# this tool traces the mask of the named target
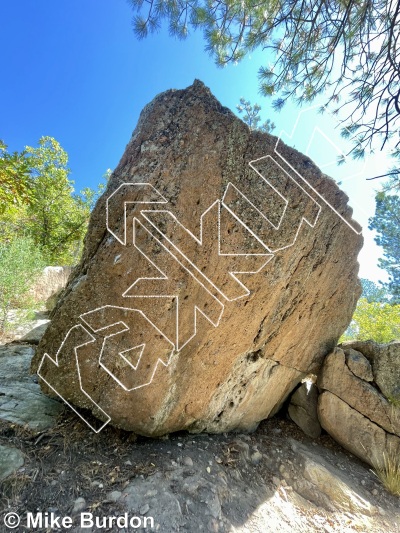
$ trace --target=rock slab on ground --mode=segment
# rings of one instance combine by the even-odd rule
[[[93,413],[98,420],[144,435],[155,436],[179,430],[221,432],[235,429],[254,430],[260,421],[274,414],[305,375],[316,371],[349,323],[360,293],[357,256],[362,244],[359,226],[352,219],[348,199],[333,180],[322,174],[308,158],[269,135],[252,131],[229,110],[221,105],[202,83],[197,81],[188,89],[166,91],[146,106],[122,158],[92,214],[81,264],[75,269],[52,315],[52,321],[39,345],[32,368],[40,374],[43,389]]]
[[[367,493],[353,482],[349,476],[342,472],[313,450],[302,444],[292,440],[291,444],[292,448],[299,456],[302,460],[303,468],[303,476],[297,481],[297,489],[303,497],[307,497],[311,501],[330,511],[336,509],[340,509],[345,512],[358,512],[365,515],[377,514],[377,508],[370,504]]]
[[[27,345],[12,344],[0,346],[0,419],[28,427],[38,432],[55,425],[57,415],[63,411],[65,405],[43,394],[35,377],[29,374],[31,360],[34,353],[34,347]]]
[[[13,447],[8,446],[0,445],[0,482],[2,481],[15,472],[19,468],[23,466],[24,462],[24,457],[22,453],[17,449]]]
[[[398,533],[400,522],[398,499],[385,492],[370,469],[333,442],[326,434],[317,442],[305,436],[289,420],[277,417],[263,422],[253,434],[223,435],[193,435],[185,432],[160,439],[144,439],[110,427],[97,435],[67,411],[57,426],[43,433],[40,440],[28,431],[21,440],[11,424],[0,426],[0,444],[19,448],[25,456],[25,464],[1,486],[0,499],[4,509],[20,509],[22,528],[26,523],[26,511],[41,510],[61,516],[73,516],[73,533],[98,530],[119,533],[127,531],[156,531],[164,533],[200,532],[237,533],[295,532],[314,533],[361,533]],[[80,512],[90,512],[103,523],[101,527],[80,527]],[[133,526],[127,527],[114,522],[107,527],[108,517],[123,517],[137,517]],[[256,449],[260,454],[256,464],[253,460]]]

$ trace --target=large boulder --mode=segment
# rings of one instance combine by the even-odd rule
[[[160,435],[179,430],[220,432],[234,429],[253,430],[260,421],[274,414],[305,375],[317,372],[325,356],[331,351],[350,320],[360,293],[357,256],[362,244],[359,226],[352,219],[347,196],[305,156],[267,134],[252,131],[229,110],[221,105],[200,81],[185,90],[170,90],[156,97],[145,109],[120,162],[92,213],[82,261],[72,274],[34,358],[33,369],[39,373],[44,391],[59,395],[91,425],[87,409],[101,421],[96,430],[111,420],[111,424],[145,435]]]
[[[46,308],[50,310],[53,308],[47,303],[52,302],[51,304],[54,308],[55,296],[61,292],[65,286],[72,271],[72,267],[68,266],[48,266],[43,269],[43,271],[38,279],[30,290],[30,294],[37,300],[46,301]]]

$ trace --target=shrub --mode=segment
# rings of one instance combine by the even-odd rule
[[[358,303],[350,325],[347,330],[341,338],[340,342],[354,339],[363,340],[371,339],[380,343],[386,343],[400,338],[400,305],[391,305],[388,303],[374,302],[370,302],[365,298],[361,298]]]
[[[19,237],[11,242],[4,244],[0,244],[0,334],[4,333],[8,323],[9,310],[13,308],[29,309],[30,299],[27,294],[30,288],[40,274],[44,266],[44,262],[39,251],[30,239],[23,237]]]

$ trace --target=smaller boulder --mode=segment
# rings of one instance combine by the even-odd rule
[[[392,455],[400,455],[400,438],[390,433],[386,432],[379,426],[364,416],[358,411],[336,396],[328,391],[324,391],[319,397],[318,406],[318,414],[321,425],[331,436],[335,440],[346,449],[374,468],[380,468],[384,467],[385,457],[388,453]]]
[[[370,382],[374,381],[373,374],[371,365],[367,358],[360,352],[359,352],[350,348],[344,350],[346,357],[346,363],[348,367],[354,375],[365,381]]]
[[[312,438],[318,438],[321,433],[321,426],[318,419],[317,408],[318,396],[318,392],[315,384],[310,381],[306,381],[300,385],[292,395],[289,406],[288,411],[290,417],[304,432],[304,433]]]
[[[322,370],[318,378],[318,386],[321,391],[329,391],[336,396],[345,402],[351,407],[388,432],[400,435],[400,422],[395,415],[393,408],[383,395],[371,384],[359,378],[351,372],[346,363],[346,359],[344,351],[340,348],[336,348],[325,360]]]
[[[48,326],[49,326],[50,320],[42,320],[41,322],[32,329],[23,336],[20,340],[29,344],[38,344],[45,332]]]
[[[400,341],[396,341],[386,344],[380,344],[368,339],[368,341],[352,341],[346,342],[340,345],[344,350],[352,349],[362,353],[371,363],[375,382],[384,396],[392,401],[400,400]]]
[[[72,271],[72,267],[68,266],[46,266],[41,275],[30,291],[30,294],[37,300],[45,301],[55,294],[59,293],[66,285],[69,277]]]

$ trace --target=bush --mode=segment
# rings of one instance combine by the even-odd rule
[[[380,343],[386,343],[400,338],[400,305],[391,305],[388,303],[370,302],[365,298],[361,298],[358,303],[350,325],[347,330],[341,338],[340,342],[356,339],[361,340],[366,340],[371,339]]]
[[[32,285],[34,283],[44,267],[44,262],[40,253],[31,240],[24,237],[19,237],[10,243],[4,244],[0,244],[0,334],[3,334],[8,324],[8,316],[11,308],[29,309],[31,303],[27,293]]]

